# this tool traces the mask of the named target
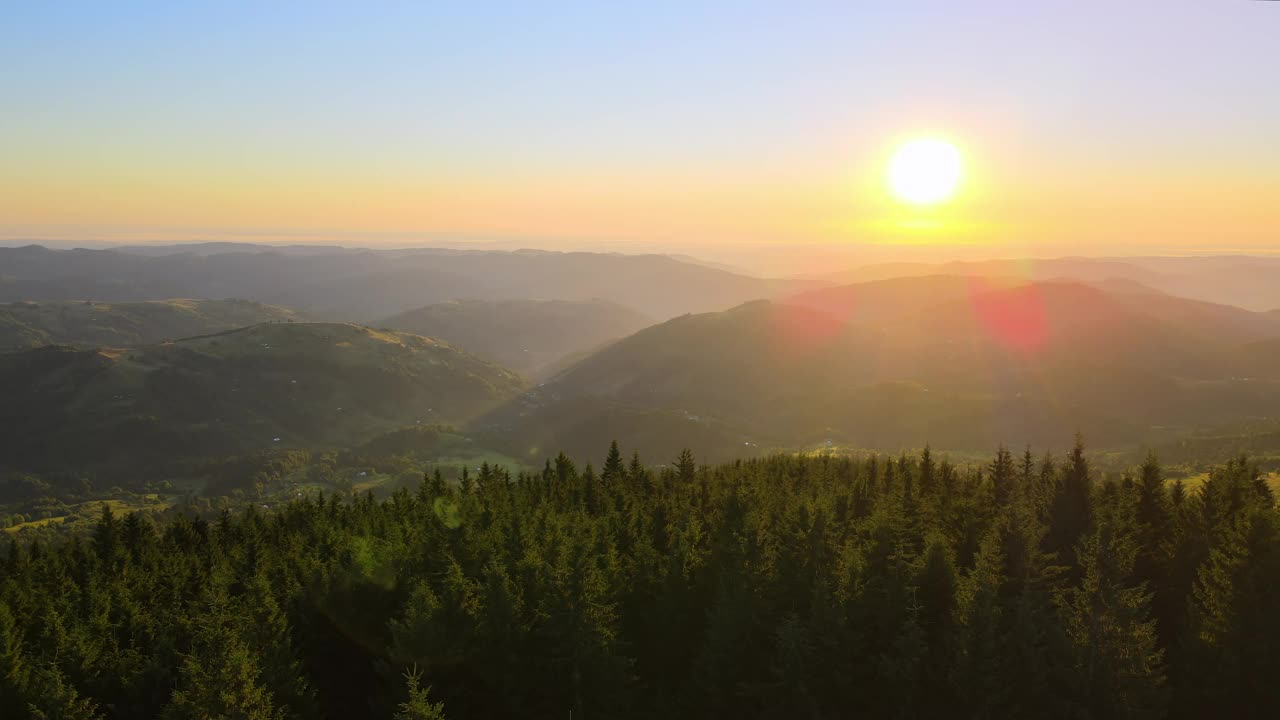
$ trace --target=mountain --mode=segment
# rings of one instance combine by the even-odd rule
[[[1236,345],[1280,335],[1280,313],[1255,312],[1227,305],[1164,294],[1134,281],[1112,278],[1094,283],[1060,279],[1035,282],[1004,276],[927,275],[866,282],[815,290],[784,298],[786,303],[810,308],[853,323],[877,326],[900,324],[959,340],[983,329],[974,321],[1009,322],[1021,313],[1024,322],[1043,322],[1049,335],[1059,339],[1072,328],[1085,328],[1099,335],[1106,324],[1138,323],[1137,315],[1158,323],[1179,336],[1179,343],[1198,342]]]
[[[597,448],[614,437],[634,447],[646,447],[672,456],[686,445],[708,457],[723,456],[757,441],[777,444],[792,433],[778,433],[774,421],[786,422],[779,414],[806,405],[831,387],[843,387],[869,381],[875,358],[857,350],[876,347],[879,338],[816,311],[757,300],[724,312],[684,315],[615,342],[574,365],[483,420],[478,427],[497,441],[506,438],[514,446],[536,448],[543,452]]]
[[[213,333],[265,322],[292,322],[300,318],[291,310],[243,300],[175,300],[114,303],[87,301],[29,301],[0,305],[0,353],[54,344],[81,347],[109,346],[114,347],[156,343],[166,340]]]
[[[1153,286],[1170,293],[1187,297],[1225,303],[1260,311],[1280,308],[1280,257],[1220,257],[1216,258],[1161,258],[1143,259],[1137,262],[1154,271],[1161,273],[1161,280]]]
[[[899,263],[875,264],[809,278],[815,282],[827,285],[840,285],[909,276],[943,275],[1018,278],[1024,281],[1063,279],[1094,284],[1105,283],[1115,284],[1125,282],[1175,296],[1235,306],[1255,311],[1266,311],[1280,308],[1280,256],[1191,256],[1187,257],[1132,257],[1098,258],[1070,257],[1039,259],[1006,259],[936,263]]]
[[[489,300],[536,298],[580,301],[597,298],[619,303],[652,318],[663,319],[682,313],[725,309],[748,300],[791,293],[802,287],[799,283],[750,277],[658,255],[627,255],[579,252],[423,250],[355,251],[291,254],[274,250],[264,251],[146,255],[110,250],[52,250],[38,246],[0,249],[0,302],[31,300],[93,300],[113,302],[190,297],[216,299],[236,297],[295,308],[317,318],[370,322],[426,305],[458,298]]]
[[[782,299],[786,304],[809,308],[847,322],[866,325],[878,325],[901,320],[929,308],[1001,289],[1027,285],[1028,281],[1004,277],[991,278],[980,276],[954,275],[909,275],[901,277],[863,282],[808,291]]]
[[[910,262],[874,264],[818,276],[812,279],[834,285],[839,285],[907,277],[946,275],[963,277],[1014,278],[1027,282],[1061,279],[1068,279],[1080,282],[1095,283],[1121,278],[1157,288],[1162,276],[1160,272],[1146,268],[1128,259],[1110,258],[1062,257],[1058,258],[1028,258],[952,261],[941,263]]]
[[[653,322],[649,318],[616,303],[597,299],[582,301],[548,300],[505,300],[501,301],[457,300],[431,305],[387,318],[377,325],[440,339],[503,366],[531,377],[566,357],[601,345],[609,340],[629,335]]]
[[[803,306],[756,301],[725,312],[684,316],[641,331],[584,359],[483,420],[487,433],[510,436],[516,445],[579,451],[608,437],[673,453],[689,442],[709,457],[724,457],[754,446],[798,447],[831,442],[878,448],[917,447],[928,440],[941,448],[972,450],[1003,442],[1053,443],[1083,427],[1092,427],[1097,445],[1130,446],[1203,427],[1269,415],[1280,400],[1280,379],[1267,372],[1242,373],[1248,347],[1254,368],[1265,362],[1268,337],[1280,337],[1272,315],[1155,294],[1109,293],[1087,284],[1067,282],[1007,283],[965,277],[901,279],[796,296]]]
[[[206,256],[219,254],[253,252],[257,253],[271,252],[289,255],[330,255],[338,253],[349,253],[360,252],[364,250],[331,245],[288,244],[284,245],[219,241],[174,244],[134,245],[116,246],[105,248],[114,251],[138,255],[155,256],[190,254]]]
[[[0,356],[0,457],[9,468],[140,471],[178,459],[230,454],[266,447],[352,446],[395,427],[420,423],[461,423],[516,395],[523,385],[517,376],[444,343],[414,335],[332,323],[260,324],[223,333],[125,350],[79,350],[54,346]]]

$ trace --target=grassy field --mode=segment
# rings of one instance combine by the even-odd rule
[[[1188,491],[1195,491],[1202,487],[1209,477],[1209,473],[1205,472],[1192,475],[1182,478],[1171,478],[1166,481],[1168,485],[1180,479],[1184,482],[1185,486]],[[1280,473],[1273,472],[1266,475],[1267,482],[1275,495],[1280,496]]]
[[[104,506],[110,506],[114,514],[121,516],[137,511],[161,512],[172,506],[176,500],[176,496],[169,496],[152,493],[127,499],[97,499],[68,506],[68,512],[63,515],[37,519],[9,527],[3,530],[8,533],[17,533],[26,528],[38,528],[50,525],[68,523],[75,525],[95,522],[100,515]]]

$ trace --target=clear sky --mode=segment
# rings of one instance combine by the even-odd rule
[[[334,239],[352,244],[421,244],[422,238],[505,239],[551,248],[634,241],[691,248],[739,243],[806,246],[884,244],[1019,248],[1031,254],[1280,250],[1280,3],[1191,0],[1080,2],[695,2],[330,3],[326,2],[7,2],[0,25],[0,237],[153,240],[208,238]],[[896,144],[917,136],[946,137],[961,150],[965,169],[958,196],[937,210],[910,210],[884,192],[885,165]]]

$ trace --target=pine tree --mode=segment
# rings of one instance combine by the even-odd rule
[[[677,471],[677,475],[681,483],[686,485],[693,482],[696,471],[696,465],[691,451],[686,447],[681,452],[675,464]]]
[[[1024,450],[1021,466],[1019,472],[1019,488],[1021,497],[1028,500],[1034,506],[1038,494],[1036,464],[1029,444]]]
[[[1049,512],[1049,528],[1045,540],[1046,551],[1056,554],[1059,562],[1068,568],[1067,578],[1072,584],[1080,579],[1081,570],[1075,555],[1075,546],[1088,529],[1092,521],[1091,497],[1092,493],[1089,466],[1085,458],[1082,437],[1078,436],[1055,488]]]
[[[35,666],[32,671],[30,681],[30,698],[28,703],[26,716],[35,720],[98,720],[103,717],[98,711],[96,703],[89,699],[81,696],[74,686],[68,683],[64,674],[60,669],[51,663],[43,663]]]
[[[1002,612],[999,595],[1003,580],[999,536],[993,532],[987,536],[975,558],[975,566],[959,585],[957,614],[960,624],[957,641],[957,654],[953,665],[951,687],[957,699],[957,714],[966,717],[1005,717],[1001,709],[1006,707],[1011,688],[1002,675],[1003,642],[1004,638]]]
[[[5,568],[12,573],[17,569],[20,564],[22,557],[22,550],[15,537],[10,537],[7,551],[5,557]]]
[[[1003,508],[1009,506],[1014,499],[1017,481],[1017,477],[1012,456],[1005,446],[1000,446],[995,459],[990,466],[990,474],[996,508]]]
[[[764,696],[762,703],[765,717],[788,718],[821,718],[825,715],[811,686],[815,676],[820,674],[815,666],[815,644],[812,634],[798,615],[791,614],[780,623],[775,633],[774,646],[774,657],[770,667],[773,682],[761,683],[756,693]]]
[[[260,566],[249,582],[244,598],[246,606],[243,614],[252,618],[252,633],[253,649],[259,661],[262,685],[269,690],[279,705],[289,708],[295,716],[305,717],[315,714],[315,695],[303,673],[294,651],[294,644],[286,615],[277,602],[268,575]]]
[[[27,710],[26,699],[30,690],[29,686],[31,668],[23,652],[22,640],[19,628],[7,604],[0,602],[0,714],[4,717],[20,717]]]
[[[1138,495],[1136,519],[1146,530],[1148,540],[1166,536],[1172,518],[1169,506],[1168,494],[1165,488],[1162,471],[1154,454],[1149,454],[1141,467],[1137,485]]]
[[[142,512],[133,512],[126,516],[121,525],[120,537],[123,545],[133,562],[137,563],[141,562],[143,554],[151,546],[155,539],[154,529],[151,523]]]
[[[1073,696],[1082,716],[1097,718],[1155,718],[1164,716],[1166,699],[1162,652],[1158,649],[1155,622],[1149,618],[1150,594],[1142,587],[1132,585],[1131,574],[1136,551],[1132,538],[1122,534],[1108,521],[1082,541],[1076,553],[1084,571],[1081,583],[1065,592],[1061,599],[1066,631],[1075,651]]]
[[[652,493],[653,489],[653,483],[651,475],[643,465],[638,451],[634,451],[628,468],[627,475],[631,484],[639,491],[646,495]]]
[[[699,693],[705,703],[703,717],[742,717],[750,715],[755,700],[746,692],[752,685],[763,681],[761,674],[767,667],[760,661],[767,641],[761,634],[756,599],[739,569],[731,569],[722,575],[715,600],[707,614],[706,638],[696,664]]]
[[[404,673],[408,699],[398,705],[398,711],[394,716],[394,720],[445,720],[443,702],[432,704],[429,699],[430,687],[424,688],[420,686],[421,674],[415,667]]]
[[[191,650],[183,656],[180,666],[180,679],[170,702],[161,715],[162,720],[203,720],[222,717],[250,720],[278,720],[285,717],[285,711],[276,704],[270,692],[262,683],[262,672],[254,652],[242,637],[239,629],[245,625],[244,619],[236,616],[219,589],[213,588],[207,595],[205,612],[191,619]]]
[[[955,652],[956,634],[955,620],[959,579],[952,552],[943,536],[934,532],[927,540],[914,579],[915,592],[914,599],[917,606],[915,621],[919,626],[925,654],[920,661],[921,686],[926,690],[920,699],[920,715],[926,717],[942,717],[954,708],[955,698],[948,691],[948,681]]]
[[[119,524],[116,520],[110,504],[104,501],[99,520],[94,529],[93,538],[95,550],[101,560],[109,563],[113,561],[119,546]]]
[[[930,447],[926,444],[922,452],[919,467],[919,491],[921,496],[926,498],[934,494],[936,490],[937,481],[936,476],[936,467]]]
[[[617,484],[625,475],[625,470],[621,454],[615,439],[611,444],[605,460],[601,474],[601,481],[607,487]]]
[[[1280,618],[1274,610],[1280,605],[1280,516],[1270,508],[1259,508],[1244,511],[1232,520],[1232,526],[1221,529],[1217,542],[1200,568],[1192,594],[1190,630],[1180,689],[1174,703],[1180,717],[1197,717],[1212,713],[1222,717],[1258,718],[1273,717],[1280,711],[1280,688],[1274,682],[1275,648],[1280,646]]]

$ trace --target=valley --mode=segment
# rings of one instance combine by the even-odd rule
[[[927,445],[958,458],[980,456],[1001,443],[1054,448],[1078,429],[1089,428],[1098,466],[1119,471],[1151,447],[1189,475],[1244,451],[1271,468],[1279,462],[1280,316],[1153,290],[1132,263],[1044,262],[1053,279],[1001,274],[1011,265],[947,266],[981,273],[902,276],[783,292],[787,283],[742,281],[737,292],[773,294],[722,309],[697,311],[724,290],[689,288],[690,311],[661,322],[609,299],[573,299],[581,285],[557,287],[556,278],[590,264],[632,262],[626,258],[529,253],[280,251],[228,246],[108,254],[107,270],[150,262],[203,267],[208,287],[252,289],[237,267],[242,260],[324,267],[330,257],[385,270],[383,259],[439,259],[425,273],[542,263],[554,269],[524,278],[523,287],[557,288],[550,299],[449,299],[360,324],[330,321],[314,302],[304,312],[269,304],[291,280],[250,300],[146,300],[147,285],[115,289],[121,300],[26,300],[0,308],[1,357],[0,466],[10,479],[0,487],[0,502],[14,527],[77,515],[77,508],[104,498],[160,509],[181,503],[282,502],[309,492],[386,494],[438,469],[453,481],[485,464],[532,469],[559,452],[588,456],[615,439],[660,463],[687,448],[713,462],[780,452],[914,452]],[[23,250],[64,293],[84,286],[83,253]],[[400,292],[395,285],[368,287],[368,298],[327,312],[335,319],[386,306]],[[725,272],[691,265],[682,272],[724,277]]]

